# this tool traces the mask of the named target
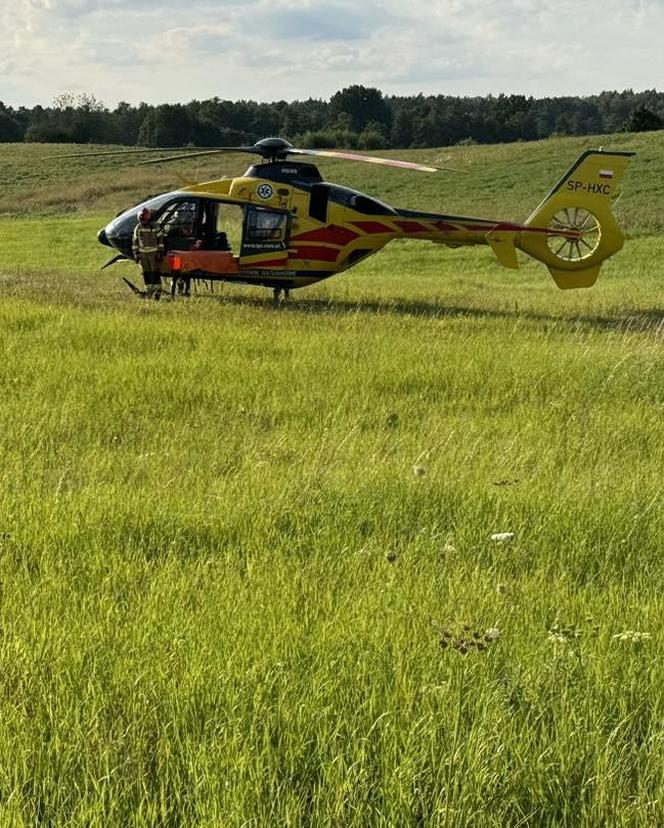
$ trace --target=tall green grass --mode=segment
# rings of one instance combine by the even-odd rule
[[[0,822],[9,825],[586,825],[657,826],[664,818],[661,757],[664,709],[662,656],[663,428],[661,240],[642,229],[606,267],[593,291],[558,292],[541,267],[531,263],[515,274],[500,269],[488,250],[444,252],[431,245],[395,244],[349,273],[299,294],[276,312],[266,291],[230,289],[180,302],[140,303],[121,285],[117,273],[133,274],[131,264],[97,272],[106,255],[93,236],[107,217],[100,212],[69,217],[11,218],[0,221],[0,447]],[[635,162],[633,188],[646,188]],[[491,540],[499,532],[514,532],[511,542]]]

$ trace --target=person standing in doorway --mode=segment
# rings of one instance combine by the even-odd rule
[[[132,247],[135,261],[141,266],[147,298],[160,299],[161,289],[161,279],[160,264],[163,253],[163,237],[153,218],[150,208],[144,207],[137,213],[138,223],[134,230]]]

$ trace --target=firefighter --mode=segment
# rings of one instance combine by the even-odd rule
[[[152,217],[152,213],[149,208],[143,207],[137,215],[138,223],[134,230],[132,247],[135,261],[140,264],[146,289],[146,295],[151,298],[159,299],[161,292],[161,277],[160,264],[163,253],[163,236]]]

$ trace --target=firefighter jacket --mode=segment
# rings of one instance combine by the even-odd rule
[[[135,227],[133,235],[132,248],[134,255],[148,254],[153,253],[163,253],[163,236],[157,226],[151,222],[144,224],[139,222]]]

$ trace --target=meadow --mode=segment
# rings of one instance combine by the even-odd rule
[[[137,274],[129,262],[99,272],[111,251],[96,244],[96,231],[116,213],[149,194],[244,169],[236,157],[161,169],[41,160],[61,148],[15,145],[0,147],[0,389],[0,825],[17,826],[655,826],[664,823],[664,561],[664,366],[664,212],[664,136],[652,133],[390,154],[463,167],[468,174],[434,176],[331,162],[320,165],[326,176],[404,207],[522,220],[584,148],[636,149],[615,210],[629,237],[590,291],[558,292],[544,267],[524,259],[518,272],[503,270],[488,249],[449,250],[418,242],[395,244],[345,274],[297,293],[278,311],[266,289],[228,288],[176,302],[142,303],[121,282]]]

